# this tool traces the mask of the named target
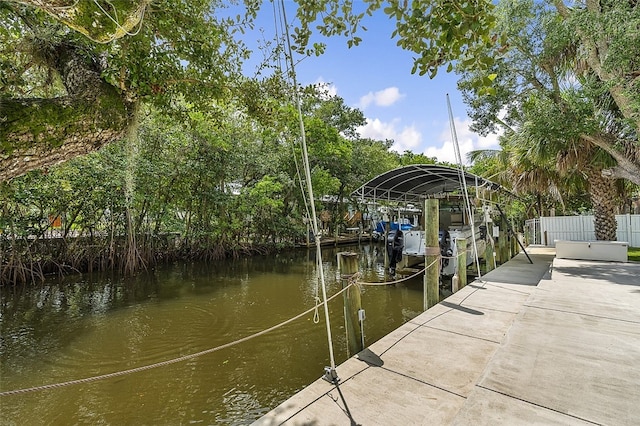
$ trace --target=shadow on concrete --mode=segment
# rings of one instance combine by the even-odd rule
[[[453,309],[454,309],[458,310],[462,312],[474,315],[483,315],[485,314],[481,311],[475,310],[470,308],[464,307],[460,305],[444,301],[439,303],[442,305]]]
[[[364,362],[370,366],[375,367],[380,367],[384,365],[384,361],[376,354],[368,348],[366,348],[355,356],[356,358]]]
[[[585,263],[569,266],[554,264],[554,271],[559,273],[584,279],[604,280],[611,283],[622,285],[628,285],[640,287],[640,264],[605,262],[601,262],[585,261]]]
[[[474,284],[469,284],[465,287],[470,287],[476,289],[483,290],[487,290],[487,288],[483,286],[473,285]]]
[[[531,265],[523,255],[518,256],[499,266],[495,269],[482,276],[481,281],[486,281],[492,283],[503,283],[528,286],[537,286],[540,281],[547,275],[548,276],[550,266],[555,256],[550,255],[532,255],[533,263]]]

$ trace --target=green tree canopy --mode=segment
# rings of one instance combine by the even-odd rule
[[[37,7],[26,6],[20,2],[0,2],[0,68],[6,71],[0,89],[1,128],[0,179],[4,180],[38,167],[48,166],[97,149],[105,144],[122,138],[135,119],[140,101],[165,109],[180,110],[180,99],[186,99],[193,105],[203,107],[215,99],[226,97],[239,71],[239,61],[247,55],[240,44],[232,38],[232,26],[238,23],[230,19],[216,19],[209,0],[190,1],[179,6],[170,0],[150,3],[146,0],[128,7],[122,2],[33,2]],[[126,23],[132,15],[141,16],[135,29],[119,34],[120,25],[109,21]],[[79,27],[91,30],[89,35],[76,31]]]
[[[141,103],[147,103],[176,115],[185,113],[184,104],[208,113],[212,102],[227,102],[231,99],[244,100],[249,113],[257,104],[253,86],[240,77],[240,66],[249,54],[241,40],[242,30],[252,24],[262,2],[244,1],[244,13],[231,17],[225,1],[207,0],[180,1],[176,0],[96,1],[49,0],[0,1],[0,164],[0,180],[6,180],[35,168],[46,167],[95,150],[108,143],[123,138],[137,118]],[[345,36],[349,45],[357,45],[365,28],[362,23],[364,16],[380,10],[397,22],[393,35],[397,37],[399,46],[417,53],[414,71],[434,75],[440,66],[463,57],[468,66],[487,67],[491,57],[477,53],[492,46],[493,4],[487,0],[470,0],[460,4],[446,0],[418,0],[411,2],[369,0],[359,3],[330,0],[315,1],[299,0],[297,14],[299,25],[293,32],[296,49],[303,54],[322,53],[322,43],[309,43],[312,32],[327,36]]]
[[[494,64],[491,71],[495,77],[492,95],[477,90],[477,80],[485,78],[485,73],[468,73],[460,80],[460,86],[471,109],[475,130],[485,133],[500,127],[505,131],[501,144],[504,150],[512,187],[517,190],[536,193],[547,191],[557,199],[586,190],[590,197],[596,218],[596,234],[599,239],[615,239],[615,213],[619,203],[618,194],[619,184],[613,179],[603,176],[603,170],[608,170],[615,165],[612,149],[620,140],[623,144],[635,135],[632,125],[626,121],[603,81],[585,64],[581,54],[581,38],[564,20],[553,6],[531,0],[519,0],[497,5],[497,30],[502,33],[510,47]]]

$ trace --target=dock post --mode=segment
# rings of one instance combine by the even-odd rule
[[[503,218],[501,222],[501,226],[504,230],[503,232],[504,242],[503,251],[504,249],[503,259],[503,263],[508,262],[511,258],[511,252],[510,248],[511,238],[509,230],[509,225],[507,221]]]
[[[456,239],[457,261],[458,286],[458,290],[461,289],[467,285],[467,243],[466,239],[460,238]]]
[[[438,233],[439,229],[439,199],[425,199],[425,266],[423,306],[424,311],[439,303],[440,257],[439,237]]]
[[[501,221],[501,226],[504,230],[504,254],[503,258],[505,263],[511,259],[511,236],[509,230],[509,224],[504,216]]]
[[[512,257],[515,257],[519,252],[519,243],[521,235],[521,234],[513,232],[512,237]]]
[[[516,245],[517,247],[516,238],[514,234],[509,233],[509,240],[510,244],[509,249],[509,259],[512,259],[514,256],[515,258],[516,250]]]
[[[359,352],[364,349],[363,321],[365,316],[362,313],[360,288],[356,283],[343,293],[345,328],[346,332],[348,355],[349,357]],[[358,254],[351,252],[341,252],[337,254],[338,260],[338,266],[340,271],[342,288],[344,289],[349,284],[349,280],[358,272]]]
[[[495,262],[493,246],[493,238],[488,234],[486,245],[484,257],[485,257],[485,273],[489,272],[495,268]]]
[[[506,254],[506,248],[507,240],[506,242],[507,235],[505,229],[504,221],[500,222],[498,242],[498,247],[497,251],[498,257],[497,261],[501,264],[505,263],[509,260]]]
[[[383,241],[384,263],[384,267],[385,271],[387,271],[389,267],[390,260],[388,255],[387,246],[387,241],[389,233],[390,228],[390,224],[388,216],[386,214],[383,216],[383,220],[385,224],[384,228]]]
[[[516,250],[516,255],[519,254],[521,249],[520,244],[521,244],[526,247],[524,239],[525,235],[522,233],[517,233],[517,239],[516,244],[517,242]],[[520,243],[518,243],[519,240]]]

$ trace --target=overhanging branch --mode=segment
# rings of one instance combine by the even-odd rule
[[[142,24],[146,10],[152,0],[138,0],[130,2],[121,2],[120,8],[116,10],[115,6],[109,2],[62,0],[12,0],[11,2],[34,7],[44,11],[52,17],[70,28],[77,31],[96,43],[105,44],[128,35],[134,35]]]
[[[113,87],[105,85],[102,89],[106,91],[91,99],[69,97],[49,99],[0,99],[0,181],[8,180],[34,169],[52,166],[75,157],[95,151],[106,144],[121,139],[125,134],[132,118],[131,107],[123,101]]]
[[[616,167],[604,170],[602,175],[612,178],[619,178],[626,179],[633,183],[640,185],[640,165],[632,161],[622,153],[617,150],[615,146],[615,140],[602,136],[595,136],[583,134],[581,138],[604,150],[614,158],[618,164]]]

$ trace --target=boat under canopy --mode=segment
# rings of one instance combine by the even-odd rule
[[[453,168],[445,166],[428,164],[415,164],[394,169],[379,175],[367,182],[351,193],[355,197],[377,201],[383,201],[413,203],[420,202],[427,198],[437,197],[438,195],[464,191],[461,179],[461,172],[468,187],[484,188],[491,191],[497,191],[503,189],[500,185],[479,176]]]
[[[394,169],[377,176],[366,183],[352,193],[353,197],[368,201],[388,203],[421,205],[426,198],[448,198],[452,195],[459,200],[464,200],[465,189],[474,188],[480,190],[508,192],[499,185],[479,176],[450,167],[438,165],[416,164]],[[470,209],[467,214],[466,209],[458,205],[445,207],[441,205],[439,216],[439,243],[442,260],[440,272],[441,276],[452,276],[457,271],[457,263],[448,260],[457,257],[456,239],[463,239],[467,240],[467,266],[483,257],[489,236],[487,232],[490,219],[489,210],[482,208],[476,216]],[[384,238],[390,260],[389,269],[391,276],[395,274],[396,264],[401,269],[414,266],[424,262],[425,248],[425,230],[414,222],[409,229],[404,231],[386,230]]]

